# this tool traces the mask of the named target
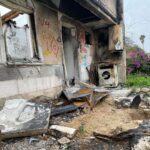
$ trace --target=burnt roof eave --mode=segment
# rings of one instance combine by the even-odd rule
[[[119,21],[117,17],[116,17],[112,14],[106,9],[102,6],[100,8],[100,5],[98,6],[92,2],[88,0],[81,0],[83,1],[79,0],[74,0],[77,2],[84,7],[85,7],[89,10],[94,14],[99,17],[109,22],[110,23],[115,24],[119,23]]]

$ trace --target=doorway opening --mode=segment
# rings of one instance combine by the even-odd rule
[[[69,27],[63,26],[62,29],[62,35],[63,43],[65,64],[66,68],[66,74],[65,72],[66,76],[67,84],[72,85],[76,84],[75,83],[75,79],[78,78],[79,74],[78,67],[78,44],[76,36],[76,31],[75,27]]]

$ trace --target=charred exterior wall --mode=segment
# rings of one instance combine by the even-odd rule
[[[22,0],[0,0],[0,4],[16,10],[30,14],[34,17],[34,25],[33,32],[36,34],[34,38],[36,42],[36,46],[38,53],[39,59],[39,63],[33,63],[17,65],[15,63],[10,65],[7,64],[7,60],[6,53],[3,36],[0,36],[0,51],[1,55],[0,74],[0,98],[2,98],[29,93],[38,93],[40,96],[41,92],[49,89],[49,93],[55,93],[50,95],[53,97],[57,96],[62,90],[64,83],[66,70],[65,69],[62,34],[62,21],[61,14],[63,17],[63,13],[60,13],[58,10],[44,5],[38,1],[34,0],[30,1]],[[77,38],[78,46],[76,56],[75,64],[77,69],[75,76],[84,81],[89,80],[86,68],[88,68],[91,63],[108,60],[118,61],[118,57],[120,62],[124,65],[125,60],[124,56],[113,53],[113,55],[108,49],[108,28],[93,31],[90,27],[85,26],[84,24],[67,16],[74,25],[76,29],[77,33]],[[113,16],[116,16],[117,11],[116,4],[116,0],[108,1],[104,0],[101,1]],[[120,76],[120,82],[123,82],[124,78],[122,80]],[[1,22],[0,25],[1,28]]]
[[[39,52],[40,50],[43,54],[43,60],[44,64],[59,65],[63,64],[62,63],[61,42],[61,37],[59,34],[59,30],[58,13],[54,11],[53,11],[48,8],[43,6],[38,3],[36,3],[35,11],[36,15],[35,16],[36,28],[38,43]]]
[[[72,49],[74,49],[74,60],[75,66],[76,67],[72,67],[72,73],[73,71],[75,74],[75,79],[84,81],[88,81],[89,80],[88,71],[87,73],[87,68],[90,68],[90,66],[93,62],[94,64],[94,59],[95,43],[93,31],[89,28],[88,28],[82,24],[69,18],[66,18],[65,16],[63,17],[62,18],[62,22],[65,24],[63,25],[68,24],[68,28],[72,29],[74,30],[76,35],[75,36],[72,41],[70,37],[70,43],[72,43],[72,46],[70,46],[76,47]],[[74,71],[73,68],[75,69]],[[71,63],[70,64],[71,66]]]
[[[94,45],[96,46],[95,51],[95,62],[96,64],[100,63],[104,63],[113,64],[118,66],[118,75],[119,83],[124,83],[126,80],[126,58],[125,51],[123,50],[119,51],[115,50],[110,50],[109,47],[110,43],[109,45],[110,38],[113,39],[113,37],[110,37],[109,32],[109,27],[105,28],[104,28],[97,30],[94,31],[95,39],[96,44]],[[122,34],[121,36],[123,36]]]
[[[96,6],[100,6],[107,10],[113,17],[117,17],[117,8],[116,10],[117,4],[117,0],[93,0],[91,1],[96,2],[94,3],[98,5]]]
[[[24,0],[11,1],[11,0],[7,1],[3,0],[5,1],[0,1],[1,4],[7,7],[16,9],[17,10],[31,14],[33,12],[35,23],[35,27],[34,29],[36,33],[37,41],[37,46],[39,54],[40,59],[39,65],[35,63],[36,64],[25,64],[17,66],[15,63],[7,66],[7,58],[5,58],[6,61],[1,61],[0,70],[0,98],[10,97],[10,96],[26,94],[27,93],[31,93],[35,92],[41,94],[40,91],[44,91],[49,89],[49,92],[52,92],[56,94],[50,96],[57,96],[61,92],[64,81],[64,72],[62,63],[61,44],[59,33],[58,13],[51,10],[43,6],[39,2],[35,1],[31,4]],[[1,47],[1,51],[5,53],[5,49]],[[0,41],[2,44],[2,38]]]

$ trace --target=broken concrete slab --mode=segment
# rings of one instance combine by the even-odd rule
[[[64,134],[69,138],[73,138],[75,135],[77,131],[76,129],[62,126],[57,125],[53,125],[49,128],[52,130],[55,130],[60,132]]]
[[[32,136],[37,134],[44,133],[46,132],[49,124],[49,121],[51,110],[50,106],[46,104],[41,103],[37,103],[31,102],[27,100],[23,99],[16,99],[12,100],[7,100],[3,108],[0,112],[0,129],[2,133],[2,139],[4,138],[8,138],[26,136]]]
[[[150,92],[150,88],[141,88],[141,92],[147,93]]]
[[[110,93],[110,94],[113,98],[122,97],[127,97],[131,94],[133,90],[131,89],[123,89],[119,90],[112,90]]]

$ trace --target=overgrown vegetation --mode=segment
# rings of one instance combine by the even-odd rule
[[[135,74],[130,74],[132,75],[128,75],[126,85],[129,87],[150,87],[150,76],[143,76]]]
[[[127,62],[127,73],[128,73],[126,85],[128,86],[141,87],[150,87],[150,57],[145,53],[144,49],[139,48],[139,47],[132,42],[129,38],[126,38],[126,44]]]
[[[130,75],[132,73],[136,74],[134,73],[139,74],[150,75],[150,59],[146,53],[142,50],[134,50],[129,52],[128,51],[127,57],[128,55],[127,62],[127,70]]]

